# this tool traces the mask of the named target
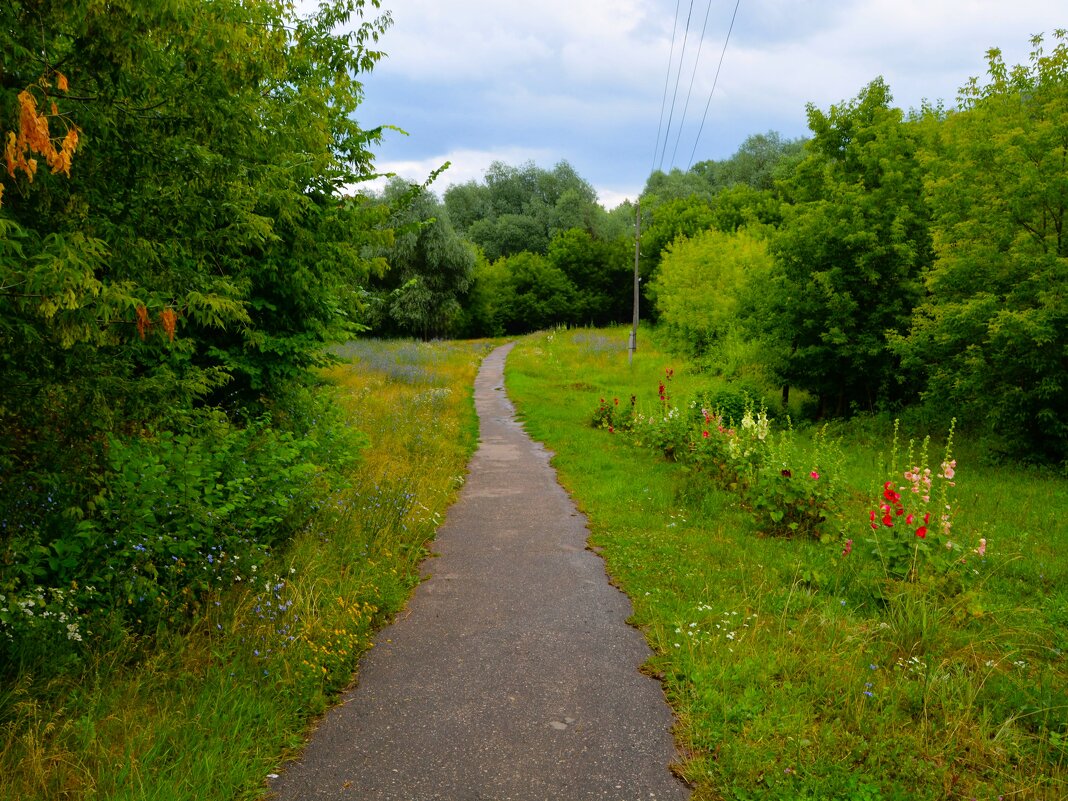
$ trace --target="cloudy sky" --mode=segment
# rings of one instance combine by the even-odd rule
[[[389,131],[377,154],[377,167],[419,182],[446,160],[452,163],[435,188],[479,178],[494,159],[517,165],[529,160],[546,169],[565,159],[595,187],[607,208],[638,195],[653,168],[689,167],[691,160],[729,158],[748,135],[774,130],[789,138],[806,135],[805,105],[810,102],[821,108],[854,97],[873,77],[883,76],[900,108],[915,108],[925,99],[955,104],[957,92],[969,77],[985,75],[987,50],[1000,47],[1009,65],[1028,60],[1031,36],[1068,27],[1068,5],[1059,0],[383,0],[395,22],[379,46],[389,55],[365,81],[367,97],[357,116],[365,128],[384,123],[405,129],[407,136]],[[734,28],[724,50],[729,24],[737,6]],[[722,53],[722,69],[712,91]]]

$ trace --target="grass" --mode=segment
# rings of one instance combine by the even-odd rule
[[[490,347],[484,343],[391,343],[367,341],[340,350],[348,361],[324,373],[322,391],[332,393],[368,441],[349,489],[333,493],[304,532],[270,563],[249,572],[242,588],[210,600],[190,631],[162,634],[152,642],[126,641],[119,649],[96,654],[79,674],[40,682],[31,674],[0,690],[0,799],[65,799],[158,800],[257,798],[263,796],[265,777],[302,743],[309,724],[351,680],[359,656],[370,646],[372,634],[402,607],[418,580],[417,566],[446,508],[464,479],[465,466],[478,438],[471,388],[479,362]]]
[[[695,786],[694,799],[902,799],[1060,799],[1068,796],[1068,531],[1068,481],[1053,474],[983,463],[978,444],[959,441],[956,532],[990,544],[986,559],[972,561],[961,592],[941,596],[921,586],[887,581],[861,551],[873,489],[882,485],[891,423],[873,418],[835,428],[845,450],[845,508],[840,526],[859,543],[853,554],[843,558],[841,542],[762,537],[734,495],[716,489],[699,475],[589,424],[600,399],[634,395],[651,412],[666,367],[675,372],[667,390],[679,401],[710,388],[708,376],[662,350],[645,333],[631,366],[626,362],[626,330],[540,334],[523,341],[508,360],[507,386],[530,433],[554,451],[558,474],[590,519],[592,543],[603,552],[610,575],[634,602],[634,623],[642,628],[655,653],[647,668],[661,678],[678,720],[676,734],[685,756],[678,772]]]

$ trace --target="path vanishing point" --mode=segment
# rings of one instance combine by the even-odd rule
[[[484,361],[475,383],[475,400],[480,422],[480,444],[469,465],[468,479],[435,539],[436,556],[424,564],[426,579],[417,589],[406,611],[377,637],[376,646],[361,661],[358,685],[321,721],[302,757],[271,782],[272,800],[335,799],[349,801],[552,801],[687,799],[690,794],[668,769],[678,758],[670,733],[673,719],[658,682],[638,672],[650,653],[640,633],[626,624],[631,602],[608,582],[602,560],[586,548],[586,523],[557,481],[546,450],[531,440],[518,423],[503,387],[503,367],[510,345],[495,349]]]

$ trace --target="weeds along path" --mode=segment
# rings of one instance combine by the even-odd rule
[[[361,665],[358,686],[321,722],[305,752],[272,783],[273,799],[316,799],[497,801],[685,799],[689,794],[667,767],[678,758],[669,732],[673,720],[658,683],[638,672],[649,653],[641,635],[626,625],[630,602],[608,583],[601,558],[586,549],[586,523],[557,481],[546,451],[523,432],[503,388],[503,365],[511,345],[494,350],[484,361],[474,387],[481,435],[465,487],[435,539],[438,555],[424,564],[426,579],[417,590],[406,613],[382,633]]]

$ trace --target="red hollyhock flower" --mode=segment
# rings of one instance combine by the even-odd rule
[[[916,536],[920,538],[925,538],[927,531],[927,526],[920,526],[916,531]]]
[[[893,527],[894,524],[892,516],[888,513],[882,518],[882,524],[887,527]]]

